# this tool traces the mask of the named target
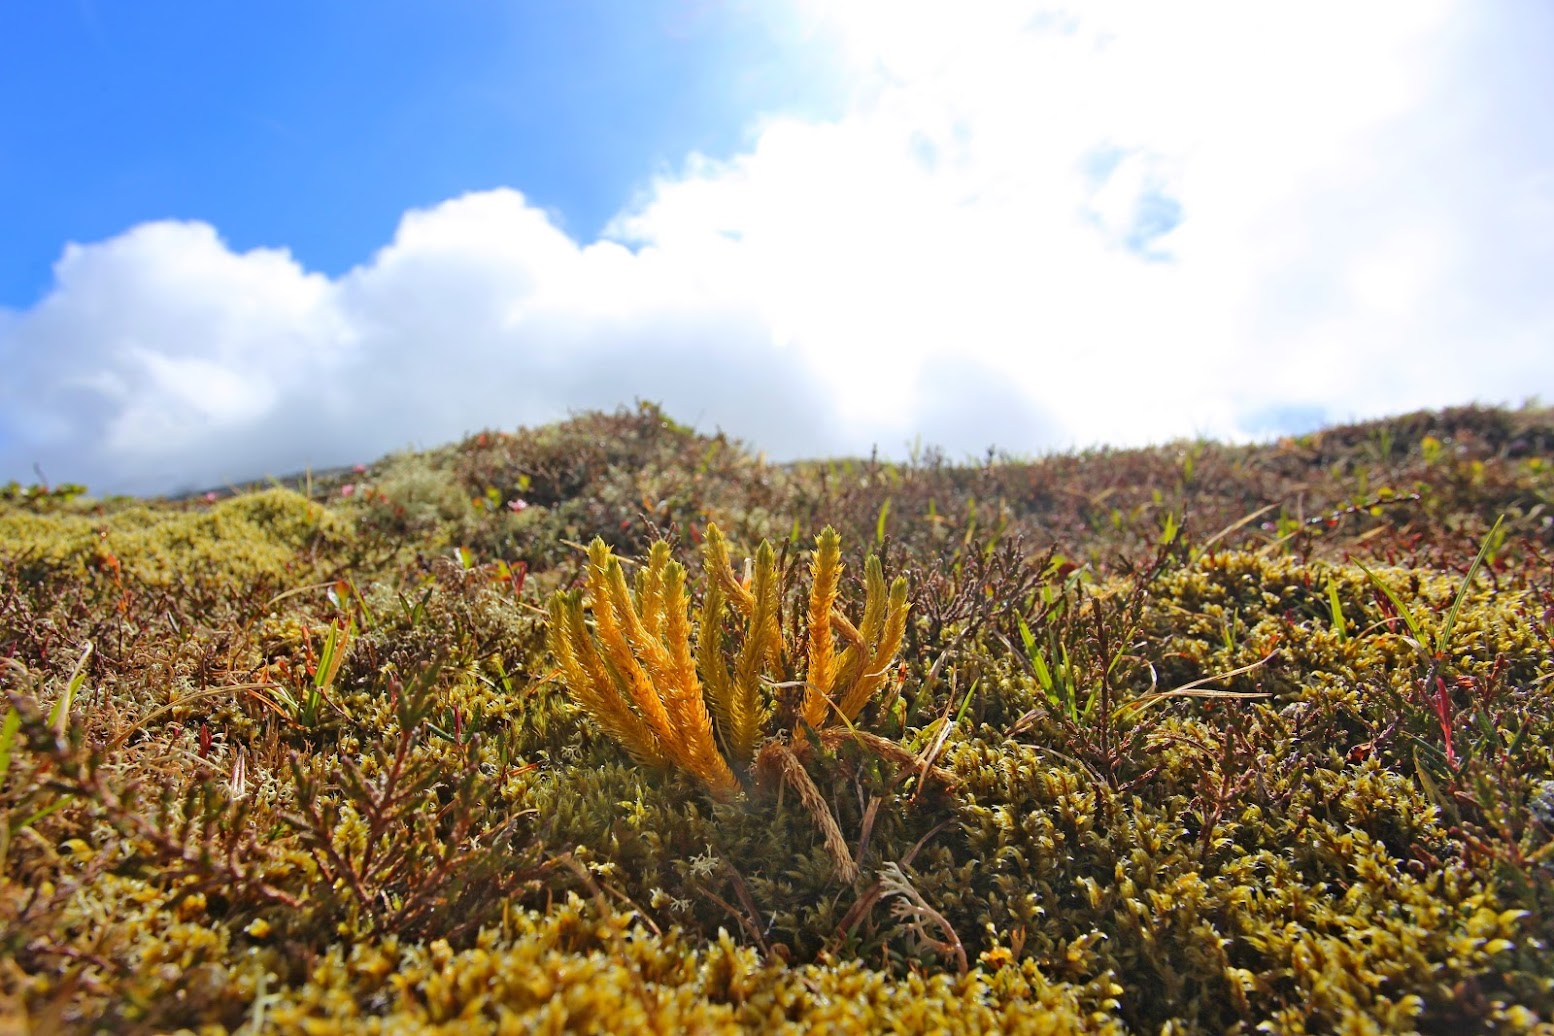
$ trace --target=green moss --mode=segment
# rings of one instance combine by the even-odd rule
[[[230,498],[200,510],[177,510],[135,505],[95,520],[78,515],[0,514],[0,538],[14,554],[78,573],[117,570],[126,578],[146,586],[163,587],[190,580],[242,588],[264,579],[275,587],[308,574],[313,567],[308,551],[338,550],[350,534],[343,518],[289,490],[274,489]]]
[[[767,960],[722,933],[700,946],[674,931],[660,936],[613,913],[600,918],[575,897],[543,914],[515,911],[502,930],[483,931],[473,947],[459,952],[445,943],[406,946],[394,941],[332,951],[313,968],[305,985],[275,999],[268,1018],[278,1032],[454,1031],[476,1033],[517,1031],[794,1033],[859,1031],[1066,1033],[1123,1031],[1101,995],[1048,982],[1034,967],[1006,968],[991,974],[894,978],[856,964],[791,966]]]
[[[0,725],[0,1008],[48,1032],[743,1031],[1124,1032],[1549,1032],[1554,1009],[1554,584],[1546,562],[1554,427],[1543,412],[1459,411],[1328,431],[1260,448],[1197,444],[976,465],[842,461],[779,467],[645,407],[507,435],[495,432],[327,483],[328,506],[279,488],[205,503],[93,502],[73,493],[11,492],[0,509],[0,686],[10,718]],[[841,881],[809,811],[780,789],[720,804],[685,777],[640,767],[571,702],[552,672],[540,602],[577,579],[575,543],[601,534],[626,558],[665,530],[684,560],[711,519],[746,547],[762,537],[797,543],[828,522],[850,543],[873,544],[887,500],[885,567],[915,588],[900,668],[857,723],[937,762],[954,780],[944,788],[856,743],[812,747],[806,764],[861,871]],[[1434,639],[1486,534],[1503,511],[1505,536],[1464,593],[1447,651],[1420,650],[1395,606],[1356,563],[1362,559]],[[1076,698],[1048,693],[1020,625],[1042,651]],[[802,641],[802,579],[788,588],[781,628]],[[329,637],[346,645],[338,671],[319,673]],[[64,724],[49,716],[74,674],[80,678]],[[1185,685],[1243,697],[1159,696]],[[1192,517],[1161,547],[1165,513]],[[1276,509],[1210,542],[1216,533],[1272,502]],[[321,700],[312,712],[282,707],[313,689]]]

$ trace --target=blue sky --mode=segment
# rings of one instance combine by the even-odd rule
[[[719,427],[776,457],[905,452],[919,440],[961,457],[1210,436],[1241,440],[1425,407],[1554,398],[1554,128],[1543,112],[1554,92],[1554,7],[1512,0],[1309,0],[1297,9],[1224,0],[994,1],[951,7],[935,0],[464,0],[254,4],[65,0],[0,5],[0,479],[84,481],[100,492],[163,492],[371,459],[393,450],[650,398],[706,431]]]
[[[653,174],[692,153],[727,154],[744,142],[754,112],[825,114],[832,107],[820,54],[803,52],[796,30],[747,3],[623,0],[385,0],[373,3],[190,3],[164,0],[65,0],[0,6],[0,195],[0,305],[28,306],[44,292],[64,241],[98,241],[148,219],[196,219],[214,224],[233,249],[283,244],[311,269],[339,275],[388,241],[403,211],[480,189],[515,185],[575,234],[590,240]]]

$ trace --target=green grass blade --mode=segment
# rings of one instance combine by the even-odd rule
[[[1421,645],[1427,644],[1428,640],[1425,636],[1419,623],[1412,612],[1383,580],[1362,563],[1356,562],[1374,585],[1386,596],[1400,616],[1404,620],[1415,640]]]
[[[2,787],[10,766],[13,746],[16,734],[20,725],[20,713],[13,707],[8,706],[4,719],[0,724],[0,787]]]
[[[1505,517],[1501,515],[1485,538],[1477,555],[1464,578],[1463,582],[1456,595],[1436,645],[1436,655],[1444,655],[1450,645],[1451,636],[1463,601],[1479,568],[1483,565]]]
[[[1037,644],[1034,635],[1022,617],[1017,622],[1022,642],[1028,658],[1031,663],[1039,684],[1050,703],[1057,705],[1058,701],[1054,686],[1054,680],[1044,653]]]
[[[974,680],[959,708],[954,720],[954,725],[958,727],[962,722],[968,711],[975,692],[979,684],[980,680]]]
[[[69,713],[76,695],[86,680],[86,664],[93,651],[93,644],[88,641],[74,669],[64,692],[51,710],[49,717],[49,724],[56,734],[63,735],[67,729]]]
[[[1338,594],[1336,581],[1330,579],[1327,586],[1327,593],[1331,616],[1331,624],[1337,635],[1340,643],[1345,643],[1347,639],[1347,630],[1344,616]]]
[[[41,808],[29,816],[17,826],[17,831],[31,827],[63,807],[70,800],[62,795],[49,804]]]

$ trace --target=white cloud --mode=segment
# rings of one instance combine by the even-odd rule
[[[934,2],[817,3],[806,9],[814,32],[841,46],[853,91],[846,115],[831,122],[769,121],[747,151],[719,162],[697,156],[647,189],[596,244],[574,242],[514,191],[482,192],[406,215],[391,244],[338,280],[307,273],[283,251],[230,252],[208,225],[145,224],[107,242],[66,248],[51,295],[24,313],[0,314],[0,477],[23,477],[36,459],[52,477],[88,480],[98,489],[166,489],[367,458],[411,442],[436,443],[483,426],[543,422],[576,408],[658,398],[679,418],[722,427],[778,455],[902,450],[918,436],[955,454],[1145,441],[1192,434],[1267,434],[1291,414],[1349,417],[1475,400],[1510,401],[1553,389],[1554,143],[1509,113],[1526,83],[1505,72],[1507,39],[1550,29],[1519,24],[1499,4],[1310,2],[1295,10],[1237,3],[979,4],[953,12]]]
[[[17,375],[2,383],[4,468],[22,478],[34,460],[55,480],[84,480],[100,491],[180,489],[367,459],[411,443],[436,444],[477,428],[556,419],[577,408],[614,406],[638,397],[663,400],[681,418],[731,419],[798,452],[825,448],[827,419],[806,392],[810,380],[772,346],[766,327],[747,306],[698,287],[651,252],[635,255],[610,242],[580,248],[513,190],[471,194],[405,217],[391,245],[335,282],[304,271],[283,252],[232,253],[204,224],[149,223],[101,245],[71,246],[56,268],[56,289],[37,307],[12,319],[0,344]]]

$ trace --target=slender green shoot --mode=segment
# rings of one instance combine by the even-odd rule
[[[65,690],[51,710],[49,717],[49,726],[58,735],[63,736],[68,728],[68,717],[75,697],[84,684],[86,677],[86,665],[93,651],[93,645],[89,640],[85,645],[83,652],[73,670]]]
[[[1477,573],[1487,559],[1504,519],[1502,515],[1487,534],[1475,559],[1469,568],[1455,595],[1444,623],[1433,638],[1426,635],[1421,622],[1412,609],[1406,605],[1387,583],[1363,564],[1358,563],[1370,580],[1388,599],[1407,625],[1417,648],[1437,662],[1443,659],[1449,649],[1455,625],[1462,605]]]
[[[1340,643],[1346,643],[1348,638],[1346,624],[1338,594],[1336,581],[1329,579],[1327,586],[1327,594],[1332,626],[1338,637]]]
[[[15,738],[20,725],[20,713],[12,706],[8,705],[3,720],[0,720],[0,787],[2,787],[9,770]]]
[[[1438,658],[1444,655],[1449,646],[1456,621],[1462,604],[1476,574],[1485,562],[1490,552],[1504,521],[1502,514],[1486,536],[1455,597],[1435,646],[1435,653]]]
[[[1412,611],[1391,588],[1388,584],[1362,563],[1356,562],[1362,570],[1376,587],[1383,593],[1406,624],[1412,636],[1411,642],[1422,652],[1427,651],[1428,638],[1423,631],[1421,624]]]

